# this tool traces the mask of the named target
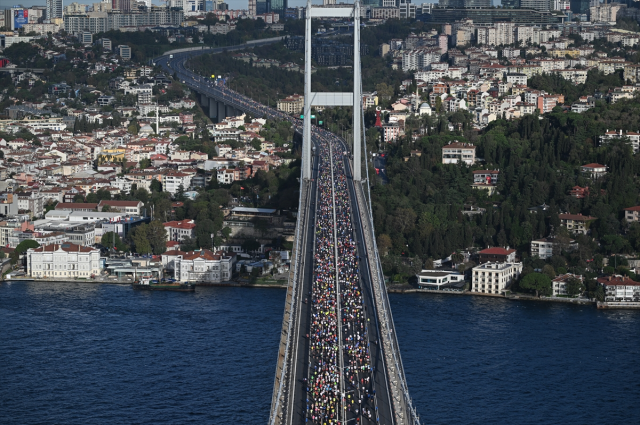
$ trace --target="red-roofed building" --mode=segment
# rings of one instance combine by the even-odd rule
[[[624,210],[625,214],[625,218],[627,222],[636,222],[640,221],[640,206],[634,206],[636,207],[625,208]]]
[[[489,262],[509,262],[513,263],[516,259],[516,249],[507,249],[500,247],[494,247],[485,249],[479,252],[479,263],[481,264]]]
[[[182,241],[188,238],[195,238],[195,229],[196,225],[194,220],[184,220],[182,221],[172,221],[164,223],[165,228],[167,232],[167,236],[169,241]]]
[[[640,282],[634,281],[628,277],[618,275],[608,276],[597,278],[598,283],[604,287],[605,293],[605,301],[630,302],[640,302]]]
[[[596,163],[592,163],[581,166],[581,172],[586,175],[593,179],[597,179],[602,177],[607,174],[607,167],[604,165]]]
[[[78,277],[87,278],[100,274],[100,250],[85,246],[78,245],[66,242],[61,244],[53,244],[30,249],[26,252],[27,264],[27,273],[30,277],[45,278],[74,278]]]
[[[96,203],[77,203],[67,202],[65,203],[58,203],[55,208],[55,210],[60,211],[68,211],[87,212],[96,211],[98,204]]]

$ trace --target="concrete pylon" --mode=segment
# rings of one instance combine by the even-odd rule
[[[208,98],[208,104],[209,118],[213,120],[217,118],[218,114],[217,107],[217,101],[213,98]]]
[[[356,1],[352,7],[313,7],[310,0],[308,0],[305,19],[305,74],[303,138],[303,169],[302,176],[307,179],[311,179],[311,153],[312,149],[311,132],[311,111],[313,106],[353,106],[353,133],[354,137],[353,156],[353,178],[357,181],[361,181],[361,163],[363,138],[362,119],[361,69],[360,54],[360,28],[361,14],[360,2]],[[311,41],[312,33],[310,20],[314,18],[352,18],[354,22],[354,93],[332,92],[311,92]]]

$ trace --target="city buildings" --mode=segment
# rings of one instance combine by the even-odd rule
[[[516,249],[512,249],[499,247],[494,247],[492,248],[488,248],[481,250],[478,254],[478,262],[481,264],[491,262],[510,263],[515,262],[516,258]]]
[[[537,257],[544,260],[550,259],[554,255],[561,255],[562,250],[571,251],[577,249],[578,245],[574,240],[569,240],[564,243],[552,237],[547,237],[531,241],[530,252],[531,257]]]
[[[217,283],[230,280],[232,276],[234,266],[237,260],[236,254],[221,251],[215,253],[207,249],[203,249],[198,251],[186,252],[173,251],[165,254],[163,256],[173,257],[174,271],[174,277],[177,281],[184,282],[198,282]]]
[[[559,214],[559,218],[562,226],[566,227],[571,233],[588,234],[589,226],[591,222],[596,220],[596,217],[589,216],[585,216],[581,214]]]
[[[569,273],[565,273],[556,277],[552,281],[552,296],[565,296],[569,295],[566,288],[567,282],[572,279],[576,279],[582,282],[584,280],[582,276]]]

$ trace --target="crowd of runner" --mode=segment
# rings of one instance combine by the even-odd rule
[[[319,149],[319,174],[317,180],[318,202],[316,213],[314,264],[314,271],[311,296],[310,356],[307,405],[307,419],[316,424],[336,424],[340,421],[355,420],[356,424],[375,422],[374,406],[369,346],[359,274],[357,251],[351,220],[350,198],[344,169],[343,152],[336,141],[326,133],[316,132]]]
[[[315,231],[314,269],[311,296],[311,323],[309,337],[310,351],[307,384],[307,404],[306,417],[311,423],[326,425],[351,422],[357,424],[373,424],[378,422],[375,412],[375,396],[369,347],[369,338],[360,283],[357,250],[351,219],[351,209],[341,141],[332,133],[313,126],[312,131],[319,155],[319,174],[317,180],[318,200]],[[288,121],[297,129],[303,128],[301,120],[266,106],[240,95],[222,84],[216,84],[215,88],[257,116]],[[341,383],[345,394],[341,395]],[[336,245],[337,249],[337,268],[336,263]],[[340,299],[336,298],[339,290]]]

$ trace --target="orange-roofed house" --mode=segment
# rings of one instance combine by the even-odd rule
[[[507,249],[500,247],[494,247],[485,249],[479,252],[479,263],[481,264],[489,262],[515,262],[516,258],[516,249]]]

